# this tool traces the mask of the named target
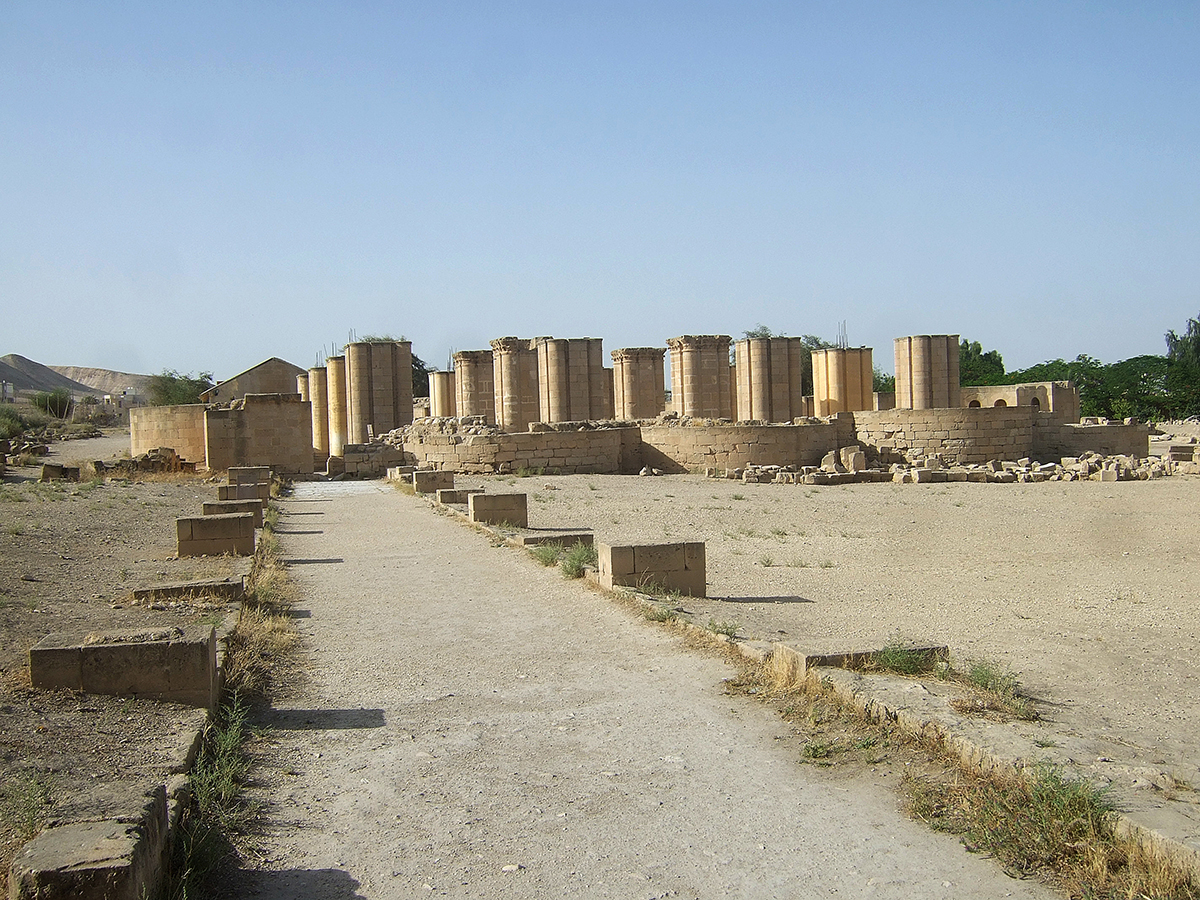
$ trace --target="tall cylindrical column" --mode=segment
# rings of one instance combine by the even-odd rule
[[[570,370],[570,349],[568,340],[544,338],[536,341],[539,394],[539,418],[545,422],[571,421]]]
[[[603,342],[601,338],[586,338],[587,364],[587,388],[589,408],[588,419],[597,421],[612,419],[614,407],[611,393],[611,373],[604,367]]]
[[[312,410],[313,445],[315,453],[325,457],[329,457],[329,415],[326,370],[323,366],[309,369],[308,376],[309,393]]]
[[[627,348],[612,351],[614,395],[614,417],[623,420],[636,420],[656,417],[663,411],[665,404],[665,383],[664,362],[665,350],[661,348]]]
[[[756,339],[746,341],[749,351],[751,384],[749,388],[751,412],[750,419],[771,421],[771,357],[772,345],[769,339]]]
[[[399,348],[395,341],[373,342],[370,349],[371,381],[369,411],[366,423],[368,436],[378,437],[389,432],[397,427],[397,412],[396,395]],[[410,402],[409,407],[409,416],[413,415]]]
[[[355,444],[363,444],[367,442],[367,425],[372,422],[371,410],[372,388],[372,344],[368,342],[357,342],[346,345],[347,428],[346,443]]]
[[[300,396],[301,402],[305,402],[310,401],[309,388],[309,377],[307,372],[296,375],[297,388],[297,392]]]
[[[710,418],[732,418],[733,405],[732,390],[733,380],[729,358],[730,336],[708,335],[702,336],[686,335],[667,340],[672,353],[673,406],[681,415]]]
[[[529,424],[537,419],[539,412],[538,357],[536,350],[530,348],[530,341],[512,337],[507,337],[492,341],[495,396],[495,409],[498,426],[509,432],[522,432],[528,430]]]
[[[961,394],[959,384],[959,335],[919,335],[895,339],[896,387],[896,407],[913,409],[954,408],[961,404]]]
[[[451,371],[429,372],[431,416],[438,417],[452,417],[456,415],[455,398],[455,373]]]
[[[329,417],[329,456],[343,457],[347,434],[347,403],[346,358],[340,355],[328,358],[326,367]]]
[[[491,350],[476,351],[460,351],[453,355],[454,369],[455,406],[458,417],[483,416],[489,424],[496,424],[495,406],[493,354]]]
[[[775,337],[745,339],[736,343],[735,350],[736,369],[735,400],[733,407],[739,420],[755,420],[784,423],[807,413],[803,399],[803,341],[799,338]]]
[[[873,408],[872,383],[873,377],[872,348],[833,348],[811,351],[814,383],[814,415],[826,416],[845,411],[869,410]]]

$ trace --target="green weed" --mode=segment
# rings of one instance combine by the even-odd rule
[[[586,567],[593,567],[597,565],[597,553],[595,547],[578,541],[570,548],[566,552],[561,559],[559,565],[565,578],[573,579],[583,577]]]
[[[549,567],[557,565],[565,550],[562,544],[558,543],[548,543],[534,546],[530,551],[531,555],[543,566]]]

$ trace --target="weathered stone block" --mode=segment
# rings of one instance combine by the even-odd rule
[[[166,789],[160,784],[147,797],[143,808],[119,819],[72,824],[49,828],[20,848],[12,863],[9,881],[9,897],[13,900],[139,900],[159,895],[168,830]]]
[[[706,596],[706,577],[704,544],[699,542],[653,545],[615,546],[599,543],[597,549],[600,584],[607,589],[619,586],[671,591],[699,597]]]
[[[255,547],[254,518],[253,513],[235,513],[177,519],[177,540],[179,557],[231,553],[235,555],[253,555]]]
[[[212,708],[217,699],[215,632],[211,626],[191,626],[185,629],[175,628],[118,630],[98,632],[85,635],[51,634],[30,649],[31,684],[35,687],[45,689],[68,689],[117,696],[134,696]]]
[[[494,494],[474,493],[468,497],[468,514],[470,521],[482,524],[507,524],[523,528],[528,526],[527,495],[523,493]]]
[[[636,572],[653,572],[662,573],[682,571],[686,568],[684,548],[683,543],[672,543],[670,544],[644,545],[634,546],[634,564]]]
[[[218,485],[218,500],[232,500],[259,499],[265,501],[270,498],[270,483],[251,483],[232,485]],[[342,458],[337,458],[340,466]]]
[[[465,489],[461,490],[449,489],[437,489],[436,494],[437,502],[444,504],[464,504],[468,503],[468,499],[471,494],[484,493],[484,489]]]
[[[252,513],[254,528],[261,528],[263,524],[263,508],[264,502],[260,499],[256,498],[251,500],[241,500],[207,501],[202,503],[202,512],[204,516],[209,516],[236,513]]]
[[[455,476],[453,471],[437,470],[415,470],[412,474],[412,482],[415,493],[433,493],[439,490],[453,489]]]
[[[267,466],[233,466],[228,469],[228,485],[271,483],[271,469]]]
[[[78,636],[56,633],[46,636],[30,649],[30,676],[32,687],[39,689],[67,689],[77,691],[83,691],[82,658],[82,648]]]

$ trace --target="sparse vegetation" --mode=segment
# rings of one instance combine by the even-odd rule
[[[768,554],[762,554],[758,559],[759,565],[765,568],[773,567],[775,564],[773,557]]]
[[[719,621],[710,617],[707,624],[707,629],[715,634],[725,635],[730,638],[735,638],[741,623],[733,621]]]
[[[931,674],[937,671],[938,662],[945,662],[943,657],[926,649],[914,648],[899,638],[891,638],[875,655],[872,667],[880,671],[909,676]]]
[[[962,669],[948,668],[948,676],[968,687],[970,692],[967,696],[954,699],[951,704],[957,711],[969,714],[994,713],[1006,717],[1028,720],[1039,718],[1034,703],[1020,694],[1017,675],[1006,667],[989,660],[972,659],[967,661]]]
[[[549,543],[535,546],[530,551],[531,555],[542,565],[548,567],[557,565],[565,550],[562,544],[558,543]]]
[[[674,621],[677,617],[676,611],[672,607],[648,603],[642,606],[642,615],[648,621],[662,623]]]
[[[559,563],[564,577],[572,579],[582,577],[587,567],[594,567],[597,563],[597,552],[594,546],[578,542],[566,551]]]
[[[1058,885],[1071,897],[1102,898],[1155,898],[1159,900],[1195,900],[1200,892],[1183,873],[1173,871],[1115,838],[1112,800],[1105,790],[1046,763],[1027,773],[996,774],[983,778],[959,772],[937,779],[906,777],[905,785],[913,815],[938,830],[959,834],[969,849],[991,853],[1010,870],[1021,876],[1039,876]]]
[[[0,830],[12,833],[19,844],[28,841],[39,833],[45,825],[49,814],[52,795],[52,775],[26,770],[0,783]]]
[[[204,895],[205,886],[223,863],[234,855],[231,837],[247,832],[256,817],[257,807],[247,801],[242,791],[250,766],[245,750],[245,744],[250,735],[247,725],[247,708],[235,694],[221,705],[205,732],[204,739],[190,775],[193,797],[192,805],[183,816],[164,894],[172,900],[181,900]]]

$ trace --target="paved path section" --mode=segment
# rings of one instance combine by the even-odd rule
[[[298,623],[313,649],[311,679],[300,694],[268,712],[259,797],[266,802],[260,860],[243,872],[237,893],[262,897],[657,898],[981,898],[1054,896],[1040,886],[1007,878],[993,861],[969,855],[953,837],[932,833],[898,811],[896,797],[873,781],[830,777],[799,762],[800,746],[776,714],[748,699],[724,695],[721,682],[733,673],[719,660],[684,649],[667,633],[645,625],[603,596],[514,550],[492,546],[486,537],[379,483],[298,484],[295,496],[282,503],[281,544],[301,593]]]

